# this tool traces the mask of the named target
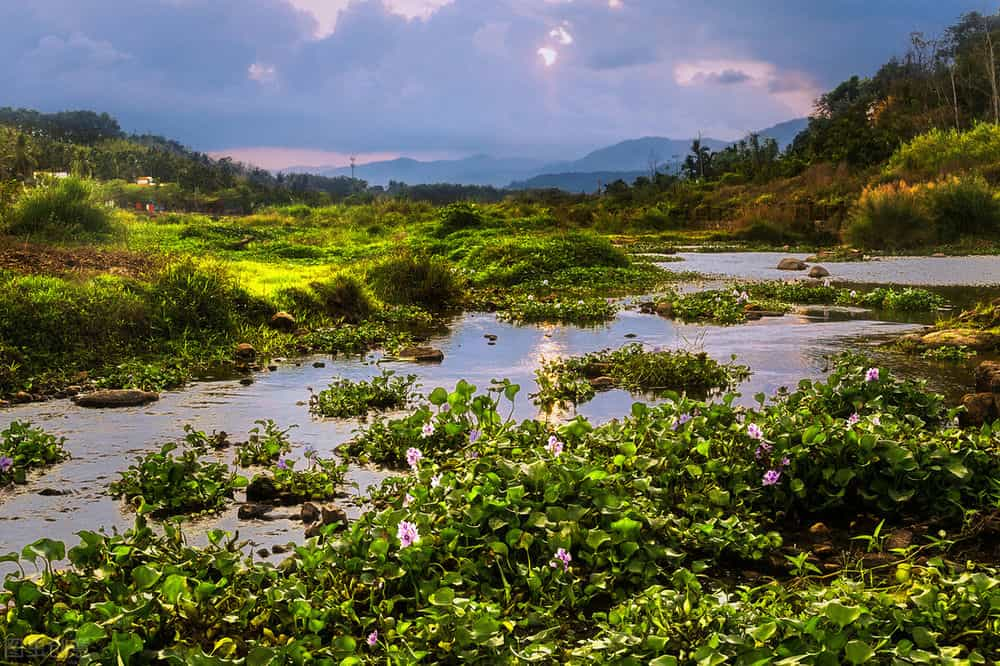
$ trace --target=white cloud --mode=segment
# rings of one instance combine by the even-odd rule
[[[574,39],[572,35],[568,32],[564,26],[560,26],[550,31],[549,36],[557,40],[561,45],[568,45],[573,43]]]
[[[274,65],[271,65],[255,62],[248,67],[248,78],[259,83],[273,83],[276,79],[276,69]]]
[[[319,23],[315,37],[324,37],[335,32],[338,17],[341,11],[357,0],[286,0],[298,9],[311,13]],[[404,16],[409,19],[427,19],[437,10],[451,3],[455,0],[384,0],[384,4],[391,12]]]
[[[554,65],[558,59],[558,51],[549,47],[542,47],[537,50],[537,54],[541,57],[545,66],[550,67]]]

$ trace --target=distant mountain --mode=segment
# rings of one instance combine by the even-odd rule
[[[640,176],[649,175],[649,171],[601,171],[585,173],[574,172],[538,175],[525,180],[511,182],[507,188],[516,190],[531,189],[549,189],[553,188],[575,193],[595,193],[603,186],[620,179],[627,183],[631,183]]]
[[[689,152],[691,141],[658,137],[645,137],[628,140],[595,150],[576,160],[545,163],[540,160],[516,158],[495,158],[482,154],[456,160],[420,161],[404,158],[358,165],[354,175],[372,185],[387,185],[391,179],[412,185],[438,183],[524,187],[556,187],[573,191],[594,191],[598,180],[609,182],[620,178],[629,182],[639,175],[649,173],[654,163],[660,169],[676,169]],[[762,136],[774,138],[784,149],[807,124],[807,119],[801,118],[784,122],[758,132]],[[349,167],[296,167],[285,170],[291,173],[313,173],[331,177],[352,175]],[[704,136],[701,142],[713,151],[721,150],[732,143]]]
[[[513,180],[522,179],[538,173],[544,165],[544,161],[518,158],[494,158],[483,154],[456,160],[420,161],[408,158],[402,158],[359,165],[355,167],[355,177],[366,181],[371,185],[387,185],[391,180],[404,182],[410,185],[440,183],[504,186]],[[293,167],[287,172],[311,172],[326,176],[352,176],[350,167],[331,168],[327,167]]]

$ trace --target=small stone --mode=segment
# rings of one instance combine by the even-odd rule
[[[826,535],[830,533],[830,529],[822,522],[818,522],[809,527],[809,533],[813,535]]]
[[[908,549],[912,543],[915,534],[910,530],[904,528],[893,531],[887,542],[887,550],[902,549]]]
[[[494,341],[490,341],[486,343],[488,344],[486,345],[491,346],[496,346],[497,343]]]
[[[312,524],[321,518],[321,511],[314,503],[306,503],[301,506],[300,513],[300,518],[303,523]]]
[[[271,553],[268,549],[264,548],[262,548],[257,551],[258,556],[262,558],[266,558],[270,557]]]
[[[632,333],[628,333],[623,336],[627,339],[633,339],[638,337],[637,334]]]
[[[74,402],[81,407],[96,408],[108,408],[137,406],[156,401],[160,398],[157,393],[135,389],[109,389],[84,393],[73,397]]]
[[[616,383],[614,379],[608,376],[599,376],[589,380],[589,382],[595,390],[606,390],[614,387]]]
[[[814,546],[812,552],[816,555],[822,557],[826,557],[830,555],[835,554],[836,551],[834,547],[828,543],[821,543]]]
[[[829,562],[824,562],[821,566],[822,570],[829,572],[835,572],[840,570],[841,566],[836,563],[827,561]]]
[[[983,393],[990,392],[995,393],[1000,393],[1000,362],[992,361],[984,361],[977,366],[975,373],[976,393]]]
[[[338,507],[326,508],[328,507],[323,507],[321,512],[322,514],[322,521],[324,525],[339,525],[346,527],[349,523],[347,515],[345,511]]]
[[[490,341],[496,341],[498,338],[498,336],[494,334],[490,334],[488,333],[483,335],[484,338]]]
[[[274,544],[271,548],[271,552],[274,554],[282,554],[287,552],[287,548],[284,546],[278,544]]]
[[[40,489],[37,494],[41,496],[64,496],[72,494],[72,491],[52,488],[47,488]]]
[[[247,364],[252,364],[256,359],[257,353],[254,347],[248,343],[241,343],[236,346],[235,357],[237,361]]]
[[[290,314],[284,311],[280,311],[271,317],[270,324],[271,328],[285,332],[292,332],[296,330],[297,326],[296,319]]]
[[[984,424],[993,422],[997,417],[997,406],[994,393],[987,393],[967,394],[962,399],[962,406],[966,409],[959,414],[959,422],[963,427],[980,426]]]
[[[240,384],[246,386],[252,385],[254,382],[253,378],[248,377],[246,378],[241,378],[239,381]]]
[[[656,303],[655,308],[656,314],[665,317],[672,317],[673,311],[673,306],[672,302],[668,301],[663,301]]]
[[[822,278],[828,277],[830,274],[828,270],[821,266],[816,265],[811,268],[808,273],[808,277],[817,279]]]
[[[325,368],[326,366],[325,362],[319,361],[312,363],[312,367],[317,368]]]
[[[267,367],[268,371],[272,372],[276,372],[278,370],[278,366],[276,365],[268,365]]]
[[[15,404],[23,404],[31,402],[31,395],[24,391],[19,391],[14,394],[11,401]]]

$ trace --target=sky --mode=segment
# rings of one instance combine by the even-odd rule
[[[852,74],[871,75],[889,56],[904,53],[911,31],[940,32],[965,11],[996,11],[995,2],[957,0],[348,0],[0,0],[0,104],[51,111],[80,108],[111,112],[127,131],[159,133],[202,151],[228,155],[269,168],[346,164],[351,154],[361,162],[404,155],[426,160],[479,154],[540,159],[576,159],[594,148],[641,136],[732,138],[809,112],[816,96]]]

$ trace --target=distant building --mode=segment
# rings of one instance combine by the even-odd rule
[[[155,179],[150,176],[144,176],[136,178],[135,185],[148,186],[155,186],[156,184]]]
[[[70,174],[64,171],[33,171],[33,180],[37,181],[48,178],[59,179],[63,179],[68,178]]]

